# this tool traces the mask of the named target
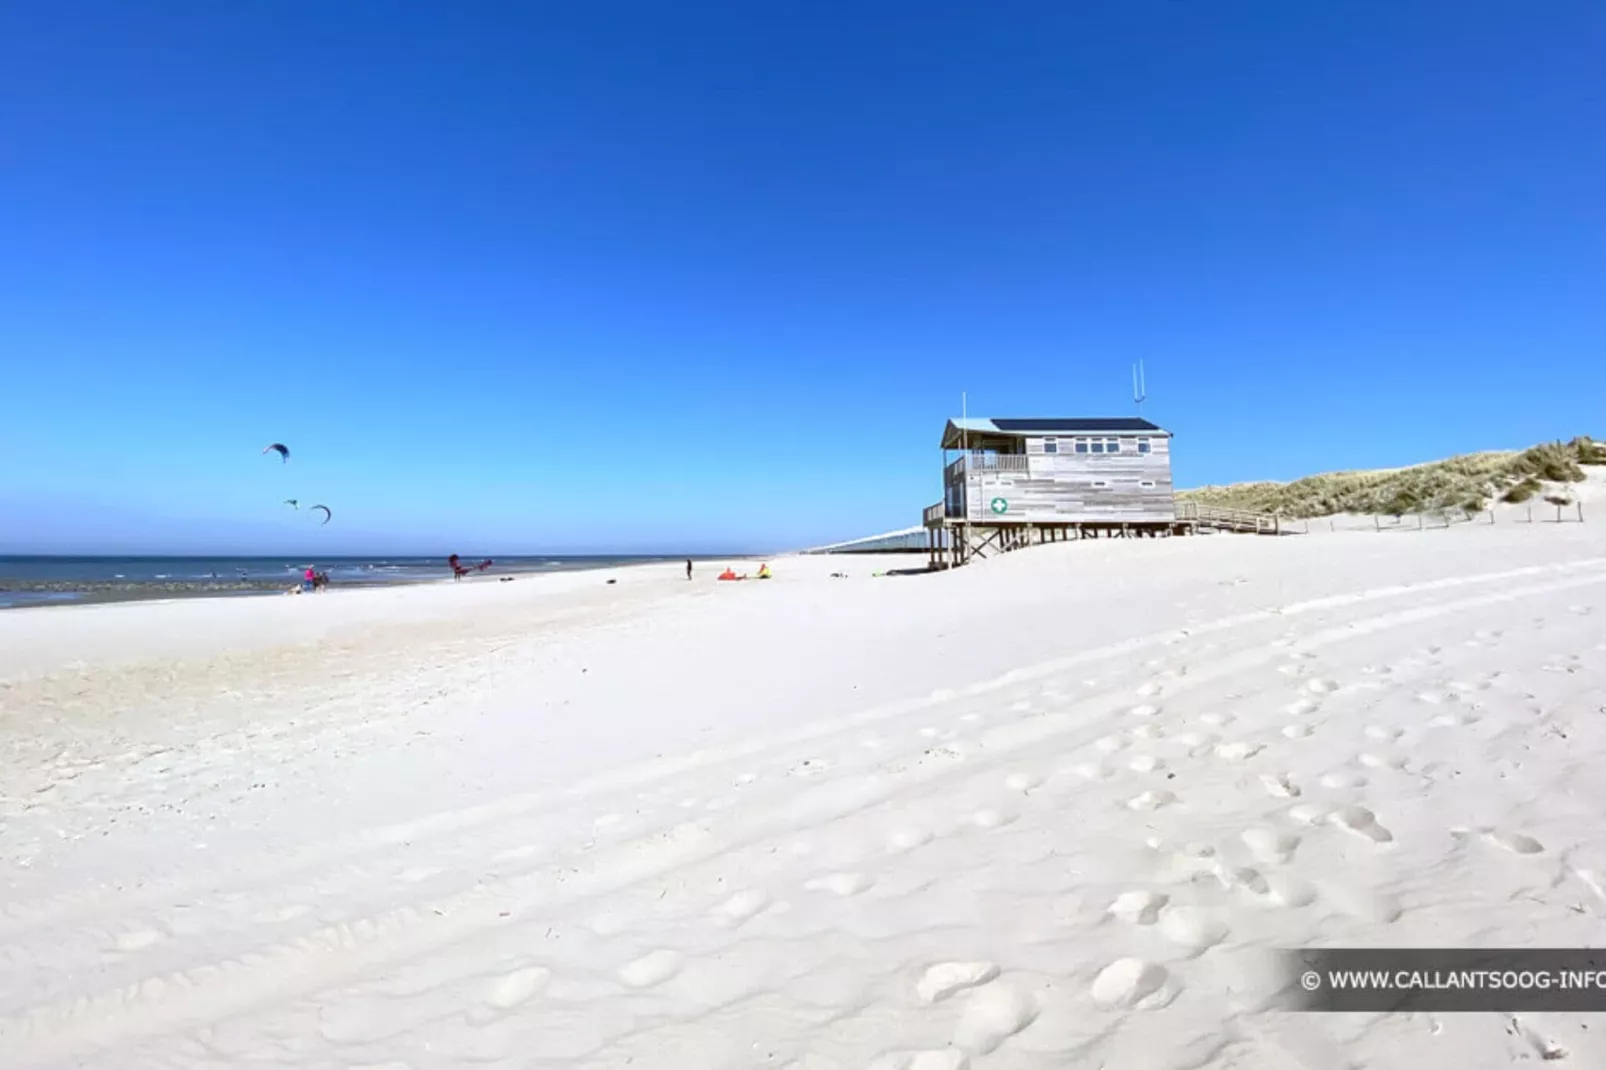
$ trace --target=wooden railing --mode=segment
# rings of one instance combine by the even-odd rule
[[[1028,456],[1019,454],[990,454],[979,451],[972,451],[968,454],[963,454],[946,467],[945,476],[949,481],[958,477],[962,471],[992,472],[996,471],[1013,472],[1028,472]]]
[[[1281,516],[1244,510],[1206,505],[1189,501],[1178,501],[1176,505],[1177,520],[1215,529],[1262,534],[1282,534]]]
[[[922,520],[923,526],[932,526],[939,525],[945,516],[946,508],[944,501],[924,508]]]

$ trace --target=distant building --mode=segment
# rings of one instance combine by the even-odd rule
[[[1032,542],[1088,537],[1173,534],[1179,530],[1171,470],[1171,433],[1140,417],[1107,418],[977,418],[948,420],[942,436],[944,501],[926,509],[923,519],[934,564],[943,553],[954,563]]]
[[[950,420],[943,432],[945,517],[980,523],[1171,523],[1176,519],[1171,469],[1170,433],[1139,417]]]

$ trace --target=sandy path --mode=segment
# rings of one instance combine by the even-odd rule
[[[1606,899],[1598,768],[1606,754],[1606,550],[1581,526],[1463,528],[1413,537],[1214,538],[1045,548],[940,577],[870,579],[868,562],[788,560],[772,585],[687,584],[661,568],[592,579],[247,603],[36,611],[2,615],[0,1045],[9,1066],[584,1067],[1252,1067],[1386,1065],[1500,1066],[1542,1057],[1606,1066],[1606,1043],[1578,1016],[1293,1016],[1266,1009],[1265,948],[1323,943],[1582,946],[1595,940]]]

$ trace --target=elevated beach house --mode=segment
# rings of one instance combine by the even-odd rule
[[[944,501],[926,509],[923,519],[934,563],[941,554],[954,563],[1025,543],[1071,538],[1171,534],[1178,528],[1171,469],[1171,433],[1139,417],[1095,417],[1091,418],[989,418],[949,419],[942,435]]]

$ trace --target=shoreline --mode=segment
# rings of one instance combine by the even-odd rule
[[[232,581],[227,580],[151,581],[25,581],[21,584],[0,579],[0,611],[83,608],[89,606],[147,602],[165,602],[193,600],[249,600],[263,597],[290,595],[292,587],[299,587],[299,580],[288,573],[283,579]],[[449,575],[412,575],[332,581],[323,593],[349,594],[354,591],[448,583],[481,583],[574,573],[657,564],[672,564],[685,559],[651,556],[615,558],[599,556],[595,558],[543,558],[539,564],[516,563],[469,576],[460,581]],[[695,563],[759,560],[761,555],[689,558]]]

